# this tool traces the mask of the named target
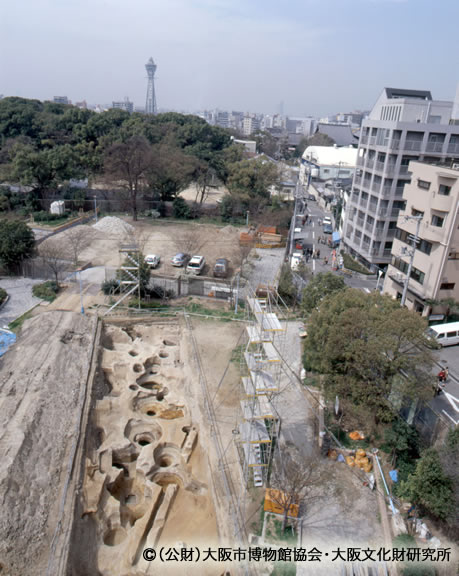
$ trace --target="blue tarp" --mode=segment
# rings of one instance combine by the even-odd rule
[[[0,329],[0,356],[1,356],[7,351],[8,347],[16,341],[16,335],[12,332],[6,330]]]
[[[340,242],[340,233],[338,231],[334,231],[332,234],[332,241],[338,243]]]
[[[398,471],[396,470],[392,470],[388,472],[391,479],[394,483],[397,483],[398,481]]]

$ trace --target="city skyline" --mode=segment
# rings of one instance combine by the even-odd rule
[[[285,115],[321,117],[357,109],[371,109],[383,86],[432,90],[435,99],[453,100],[458,79],[447,55],[459,54],[459,41],[455,32],[459,8],[453,0],[446,0],[435,5],[435,21],[441,22],[441,27],[432,27],[432,3],[426,0],[291,0],[286,8],[271,0],[255,0],[248,6],[240,0],[172,0],[168,2],[137,0],[132,11],[132,24],[126,16],[126,5],[118,0],[71,0],[63,4],[53,0],[25,0],[19,5],[10,4],[5,11],[0,39],[0,94],[45,100],[64,93],[72,100],[104,105],[128,97],[136,107],[144,105],[147,80],[144,64],[152,54],[159,71],[155,84],[158,108],[192,112],[207,109],[254,111],[267,114],[277,113],[283,101]],[[20,37],[20,49],[11,50]]]

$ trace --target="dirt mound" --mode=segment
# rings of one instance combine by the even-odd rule
[[[132,226],[118,217],[110,216],[106,216],[93,226],[94,229],[99,230],[109,235],[114,236],[121,237],[125,237],[133,234],[134,230],[133,226]]]
[[[95,319],[69,312],[53,311],[34,317],[25,324],[16,344],[4,355],[0,372],[0,456],[2,464],[0,471],[0,491],[1,497],[0,518],[0,556],[1,572],[13,576],[20,575],[45,574],[51,544],[60,513],[59,509],[69,468],[69,462],[76,431],[82,390],[85,385],[91,352]]]

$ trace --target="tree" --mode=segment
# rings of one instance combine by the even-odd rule
[[[53,275],[56,284],[59,288],[59,277],[61,274],[69,269],[69,259],[71,256],[68,245],[60,241],[56,238],[50,237],[40,244],[38,250],[39,255],[42,261],[49,269]]]
[[[188,205],[184,199],[180,197],[176,197],[173,202],[173,214],[175,218],[182,219],[190,219],[190,210]]]
[[[331,137],[326,134],[318,132],[308,138],[303,138],[297,146],[295,150],[295,157],[301,157],[307,147],[312,146],[332,146],[336,143]]]
[[[22,221],[8,220],[0,220],[0,261],[7,270],[12,271],[26,258],[31,257],[34,247],[35,239],[33,231]]]
[[[293,277],[290,265],[286,263],[282,265],[278,286],[278,292],[279,296],[283,299],[286,304],[291,305],[296,302],[297,289],[293,281]]]
[[[263,153],[273,158],[275,158],[278,153],[279,149],[279,145],[278,140],[273,135],[266,131],[258,131],[251,136],[256,141],[257,153]]]
[[[454,510],[454,496],[452,480],[444,472],[439,454],[436,449],[430,448],[423,453],[421,458],[418,460],[414,474],[410,475],[406,483],[402,487],[403,493],[416,504],[420,505],[428,511],[432,515],[442,520],[447,520]]]
[[[137,201],[139,193],[144,189],[146,182],[146,175],[152,167],[153,157],[151,147],[147,140],[141,136],[132,136],[126,143],[119,142],[112,145],[107,151],[105,157],[104,169],[106,176],[114,181],[119,182],[124,188],[128,190],[133,219],[137,221]]]
[[[400,463],[403,465],[410,464],[419,457],[419,435],[415,429],[397,417],[392,423],[391,427],[386,429],[384,433],[384,442],[381,449],[391,454],[391,464],[393,468],[397,465],[400,469]]]
[[[304,290],[303,289],[301,304],[301,308],[304,314],[308,315],[317,308],[322,299],[331,294],[346,289],[346,285],[343,279],[329,272],[325,273],[320,273],[313,277]]]
[[[147,174],[147,179],[150,186],[155,192],[159,193],[161,200],[165,201],[173,199],[191,183],[196,167],[197,161],[192,157],[182,152],[180,149],[169,144],[158,144],[153,147],[152,154],[152,162]]]
[[[200,254],[207,242],[205,238],[199,228],[195,227],[196,228],[187,228],[177,234],[175,240],[175,244],[178,251],[191,255],[195,255]]]
[[[363,428],[380,421],[387,422],[393,420],[393,403],[400,403],[406,398],[431,398],[432,358],[426,347],[426,321],[414,312],[401,308],[398,302],[385,295],[377,293],[367,294],[355,289],[347,289],[327,295],[309,317],[307,338],[304,345],[305,368],[324,375],[325,391],[330,399],[338,396],[347,403]]]
[[[229,173],[227,183],[228,190],[232,194],[237,193],[246,195],[251,199],[255,199],[259,204],[262,199],[268,200],[270,197],[270,187],[279,183],[280,176],[279,171],[276,165],[270,162],[254,159],[256,160],[244,160],[231,164],[228,168]]]
[[[271,500],[281,508],[283,517],[282,528],[282,532],[285,532],[289,513],[294,506],[299,506],[301,503],[310,502],[319,496],[321,485],[323,481],[321,471],[317,464],[317,459],[312,457],[307,460],[299,462],[294,461],[290,455],[284,453],[283,457],[274,461],[270,485],[271,489],[269,493]]]
[[[67,246],[67,253],[71,255],[73,261],[73,265],[77,268],[80,254],[90,245],[94,238],[94,230],[81,226],[74,226],[66,231],[64,234],[65,243]]]

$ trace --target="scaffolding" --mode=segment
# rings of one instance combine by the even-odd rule
[[[280,427],[280,418],[276,408],[276,404],[280,389],[281,368],[285,338],[285,325],[281,322],[285,316],[285,311],[281,305],[276,291],[269,287],[261,293],[249,288],[246,299],[246,333],[246,343],[244,351],[241,355],[241,420],[238,427],[241,463],[243,470],[243,480],[246,488],[252,485],[259,487],[266,485],[275,442],[278,436]]]
[[[140,308],[140,278],[141,268],[140,264],[141,252],[137,244],[121,244],[119,250],[120,256],[125,258],[120,267],[121,275],[117,288],[118,300],[106,311],[104,315],[108,315],[128,297],[138,291],[139,306]],[[110,294],[110,298],[114,298],[116,292],[113,290]]]

